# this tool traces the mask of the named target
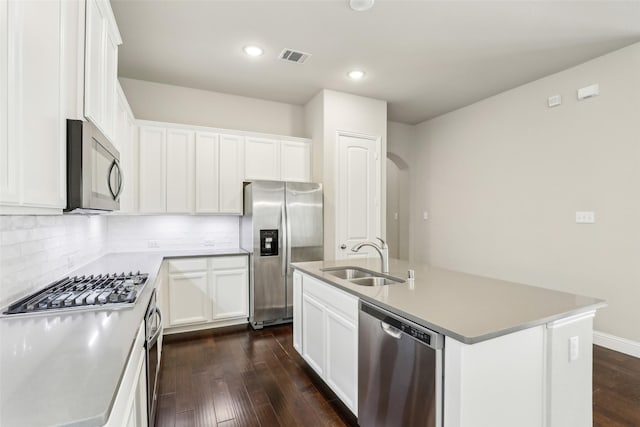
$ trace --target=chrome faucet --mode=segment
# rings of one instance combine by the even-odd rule
[[[371,241],[367,241],[357,244],[350,249],[354,252],[358,252],[362,247],[367,246],[373,247],[377,251],[380,256],[381,260],[381,273],[389,273],[388,258],[388,247],[385,241],[377,236],[378,241],[379,239],[381,243],[379,246],[377,243]]]

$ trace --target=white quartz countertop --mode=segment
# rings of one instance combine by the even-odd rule
[[[0,317],[0,426],[27,426],[31,427],[61,425],[86,426],[101,426],[107,421],[135,336],[142,321],[163,259],[179,257],[235,255],[247,255],[242,249],[214,250],[204,248],[188,250],[152,250],[143,252],[107,254],[69,274],[75,275],[138,271],[149,274],[149,279],[133,307],[119,309],[55,312]]]
[[[406,280],[408,269],[416,271],[413,286],[408,283],[372,287],[357,285],[334,276],[322,269],[340,266],[355,266],[380,272],[380,258],[367,258],[338,261],[319,261],[293,264],[294,268],[322,280],[423,326],[467,344],[472,344],[577,314],[606,306],[604,300],[527,285],[472,275],[399,260],[390,260],[388,274]]]

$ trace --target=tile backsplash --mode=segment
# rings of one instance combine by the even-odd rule
[[[239,218],[235,216],[191,216],[183,215],[139,216],[108,216],[108,248],[110,252],[135,251],[157,248],[164,249],[181,249],[207,247],[218,249],[239,247]]]
[[[153,249],[191,249],[201,247],[209,247],[213,249],[237,248],[239,244],[239,220],[237,216],[147,216],[61,215],[57,216],[0,216],[0,307],[62,277],[78,267],[108,252],[138,251]]]
[[[60,278],[73,269],[100,256],[106,248],[106,235],[107,220],[104,216],[90,215],[64,215],[60,216],[0,216],[0,307],[50,282]]]

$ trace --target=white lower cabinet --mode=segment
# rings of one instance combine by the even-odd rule
[[[349,409],[357,416],[357,391],[358,379],[357,375],[358,351],[358,298],[307,275],[296,272],[294,276],[294,345],[298,331],[301,336],[301,348],[296,347],[304,359],[329,386]],[[296,276],[301,278],[301,293],[296,291]],[[301,311],[295,308],[301,299]]]
[[[247,323],[248,313],[248,268],[247,255],[237,256],[203,257],[184,258],[168,260],[160,274],[166,274],[166,280],[162,280],[159,292],[163,297],[161,307],[170,314],[164,333],[175,333],[243,323]]]
[[[207,294],[208,280],[208,273],[206,271],[182,273],[170,273],[168,282],[169,306],[169,327],[211,321],[211,312]]]
[[[147,414],[147,389],[146,366],[145,333],[145,325],[143,321],[139,327],[137,335],[120,383],[110,415],[105,427],[145,427],[148,425]]]
[[[242,266],[234,269],[213,269],[211,273],[209,293],[212,304],[212,321],[226,320],[235,318],[248,316],[248,287],[244,284],[248,284],[248,274],[246,266]],[[244,256],[241,260],[245,261]]]

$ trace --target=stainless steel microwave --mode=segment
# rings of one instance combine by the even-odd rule
[[[120,210],[120,197],[123,187],[123,173],[119,162],[120,158],[118,150],[113,146],[94,124],[89,121],[75,120],[68,119],[67,124],[67,206],[64,212],[96,212]]]

